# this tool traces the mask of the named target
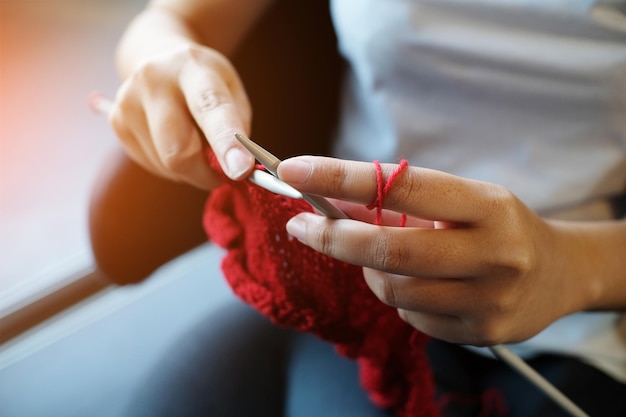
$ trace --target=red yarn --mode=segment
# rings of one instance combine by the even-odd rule
[[[305,201],[291,199],[271,193],[248,182],[226,182],[211,193],[204,215],[204,225],[210,239],[227,250],[222,266],[225,277],[237,295],[279,325],[313,333],[325,340],[334,344],[340,353],[356,360],[359,366],[361,383],[374,404],[393,410],[398,417],[441,417],[439,410],[435,403],[432,375],[425,352],[425,346],[429,338],[401,320],[395,309],[381,303],[368,288],[364,281],[361,267],[347,264],[319,253],[291,238],[286,232],[285,223],[298,212],[313,211]],[[382,202],[392,183],[404,168],[399,168],[383,185],[381,169],[379,192],[375,207],[382,207]],[[214,169],[219,170],[216,160],[212,158]]]
[[[386,182],[385,182],[380,162],[374,159],[373,163],[375,167],[377,188],[377,198],[366,207],[370,210],[376,208],[376,225],[382,225],[382,213],[384,201],[385,198],[397,177],[408,167],[408,160],[402,159],[396,169],[389,177]],[[404,227],[406,223],[407,218],[406,214],[402,214],[400,227]]]

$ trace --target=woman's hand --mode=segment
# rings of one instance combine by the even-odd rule
[[[521,341],[534,335],[560,317],[594,305],[604,288],[595,279],[598,271],[594,269],[600,259],[589,260],[585,227],[566,227],[564,223],[544,221],[504,188],[493,184],[469,180],[433,170],[410,167],[396,179],[383,204],[386,209],[409,215],[413,219],[403,228],[390,225],[377,226],[356,220],[332,220],[310,213],[299,214],[287,223],[288,232],[303,243],[321,252],[350,263],[363,266],[366,283],[381,301],[396,308],[403,319],[418,329],[434,337],[456,343],[486,345]],[[377,193],[373,164],[318,157],[296,157],[283,162],[279,167],[280,177],[301,191],[348,201],[340,206],[353,218],[367,220],[360,205],[372,203]],[[601,233],[589,234],[596,243],[607,241],[611,228],[607,225]],[[624,243],[625,230],[622,222],[620,233],[611,244]],[[396,167],[383,164],[383,171],[388,175]],[[415,219],[430,219],[430,224]]]
[[[235,180],[244,179],[253,168],[254,159],[234,137],[235,132],[249,134],[251,122],[251,109],[246,93],[236,72],[226,56],[232,56],[248,32],[274,1],[272,0],[153,0],[129,24],[117,47],[117,65],[120,75],[125,81],[118,91],[116,102],[110,117],[110,121],[129,156],[149,171],[169,179],[186,182],[200,188],[209,190],[218,185],[218,178],[207,163],[203,148],[210,146],[227,176]]]
[[[218,184],[218,178],[208,165],[204,148],[210,145],[225,172],[230,178],[237,180],[244,178],[254,166],[254,159],[233,136],[235,132],[249,133],[251,121],[251,111],[249,102],[239,77],[227,59],[216,51],[199,45],[189,44],[146,61],[137,67],[119,89],[110,121],[127,153],[140,165],[155,174],[172,180],[187,182],[199,188],[210,190]]]

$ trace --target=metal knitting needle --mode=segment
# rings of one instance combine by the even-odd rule
[[[247,150],[251,152],[260,163],[271,173],[278,178],[277,168],[282,161],[265,149],[248,138],[240,134],[234,134],[237,139]],[[350,218],[346,214],[323,197],[302,193],[302,198],[326,217],[333,219],[346,219]]]
[[[256,170],[247,178],[252,182],[273,192],[298,199],[302,198],[327,217],[337,219],[349,218],[346,214],[322,197],[309,195],[300,192],[277,178],[277,169],[281,161],[275,156],[248,138],[239,134],[235,134],[236,137],[272,175],[269,175],[262,171]],[[496,358],[504,362],[535,386],[573,417],[590,417],[575,404],[559,390],[508,348],[502,345],[488,347]],[[89,99],[90,107],[96,112],[108,115],[113,107],[113,103],[100,94],[94,92]]]
[[[286,183],[282,181],[275,176],[261,170],[254,169],[247,179],[251,182],[274,193],[297,199],[302,199],[303,197],[302,193]],[[95,92],[90,95],[88,100],[90,108],[94,111],[100,114],[108,115],[111,113],[113,106],[113,102],[98,92]]]
[[[494,356],[511,367],[535,386],[551,399],[565,411],[573,417],[590,417],[559,390],[531,367],[524,361],[507,347],[503,345],[497,345],[489,347]],[[236,134],[237,139],[256,157],[258,161],[268,169],[272,174],[277,175],[277,168],[281,161],[272,154],[249,139],[241,135]],[[303,193],[303,198],[328,217],[333,218],[348,218],[345,214],[339,210],[340,217],[335,217],[332,211],[329,215],[328,206],[332,210],[337,208],[321,197],[309,196]]]
[[[255,168],[247,178],[250,182],[274,193],[289,197],[295,199],[303,199],[304,197],[302,193],[276,177],[267,172]]]
[[[507,347],[502,345],[489,346],[489,350],[499,359],[511,367],[550,398],[566,412],[573,417],[591,417],[574,403],[559,390],[524,361]]]
[[[573,417],[590,417],[553,385],[538,373],[518,356],[504,345],[497,345],[489,348],[494,355],[500,360],[510,366],[522,376],[524,377]],[[275,156],[251,140],[242,135],[236,134],[237,139],[256,157],[258,161],[268,169],[272,174],[277,175],[277,169],[281,161]],[[312,196],[303,193],[303,198],[328,217],[333,218],[347,218],[347,216],[326,200],[320,197]],[[341,217],[335,217],[334,210],[338,210]],[[329,214],[329,206],[331,211]]]

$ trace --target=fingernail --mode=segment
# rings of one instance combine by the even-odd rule
[[[312,165],[309,161],[298,158],[294,158],[292,159],[288,159],[282,162],[279,166],[279,176],[283,181],[294,184],[306,182],[310,177],[312,170]]]
[[[302,219],[300,215],[299,215],[292,218],[287,222],[286,227],[288,233],[295,238],[304,243],[306,238],[306,222]]]
[[[237,148],[232,148],[225,154],[225,159],[227,175],[232,179],[239,179],[248,171],[252,164],[251,156],[248,155],[239,149]]]

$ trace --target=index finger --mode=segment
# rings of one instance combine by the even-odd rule
[[[488,214],[490,203],[501,188],[495,185],[463,178],[439,171],[409,166],[396,178],[384,201],[384,208],[428,220],[454,222],[471,223],[481,220]],[[373,203],[377,195],[377,187],[375,166],[371,163],[312,156],[301,156],[285,160],[279,165],[278,172],[281,179],[303,192],[365,204]],[[394,164],[382,164],[383,175],[386,179],[399,166]]]
[[[190,112],[209,143],[226,174],[233,179],[241,179],[251,170],[254,164],[254,158],[235,138],[234,134],[249,131],[239,107],[247,105],[239,103],[242,97],[235,97],[226,84],[216,72],[206,70],[194,73],[181,79],[181,87]]]

